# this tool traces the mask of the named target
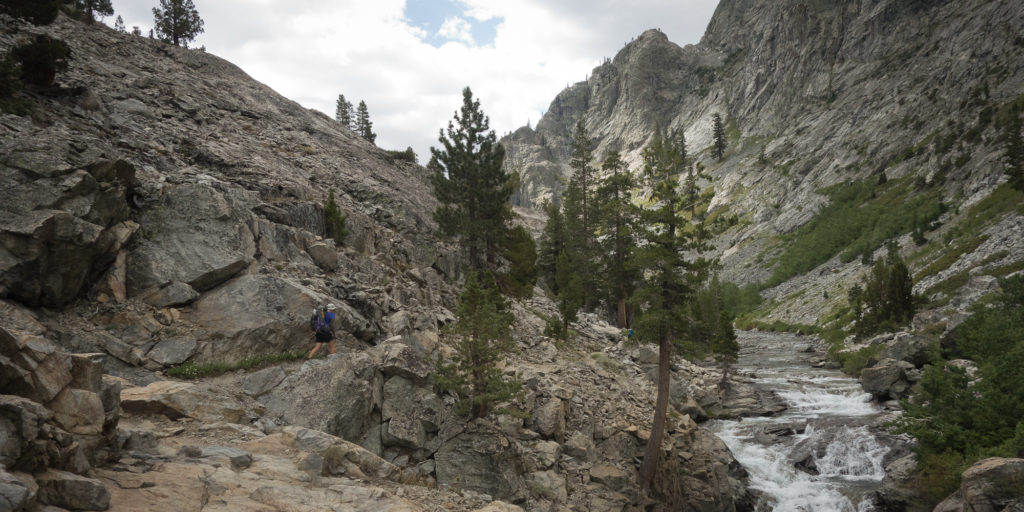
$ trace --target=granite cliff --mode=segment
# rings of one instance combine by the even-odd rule
[[[692,159],[709,174],[715,194],[709,213],[735,222],[716,236],[724,279],[741,284],[767,282],[792,233],[814,220],[830,200],[829,187],[861,181],[895,180],[908,186],[889,200],[892,205],[925,196],[948,207],[927,232],[926,254],[914,259],[916,272],[945,256],[950,231],[963,223],[968,210],[993,194],[1004,180],[1001,112],[1019,112],[1024,75],[1023,8],[1009,1],[861,1],[843,2],[723,0],[699,44],[679,47],[658,30],[649,30],[630,42],[613,58],[594,68],[587,80],[568,87],[555,98],[535,129],[523,127],[502,139],[508,150],[507,167],[523,176],[515,200],[519,208],[532,211],[561,192],[570,172],[568,166],[572,129],[581,118],[592,137],[595,159],[618,148],[635,171],[640,169],[640,153],[657,126],[684,131]],[[831,309],[845,302],[845,290],[862,277],[866,266],[832,257],[763,292],[779,306],[765,310],[765,319],[808,324],[820,323]],[[915,291],[935,295],[943,282],[967,269],[972,275],[1019,263],[1021,213],[1011,208],[975,229],[993,242],[958,256],[958,262],[919,279]],[[721,162],[711,157],[711,116],[716,113],[724,118],[729,145]],[[897,231],[905,256],[923,253],[910,239],[909,230]]]

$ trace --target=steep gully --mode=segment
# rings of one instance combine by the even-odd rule
[[[836,370],[814,368],[801,350],[809,345],[808,339],[793,335],[741,331],[739,338],[741,348],[735,371],[754,377],[756,382],[773,390],[786,401],[789,409],[776,416],[713,421],[709,426],[728,446],[750,474],[752,487],[764,493],[768,501],[767,508],[774,511],[857,512],[872,510],[872,495],[884,477],[883,458],[889,450],[874,435],[871,426],[878,422],[882,410],[870,402],[857,381]]]

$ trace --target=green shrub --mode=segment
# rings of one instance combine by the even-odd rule
[[[1019,371],[1024,365],[1024,276],[1019,275],[999,281],[1003,291],[989,303],[980,302],[972,308],[972,316],[953,330],[949,357],[972,359],[979,367],[976,380],[972,381],[963,370],[939,362],[927,367],[920,382],[921,400],[903,401],[904,415],[892,424],[894,431],[912,434],[918,441],[918,485],[937,501],[954,489],[960,472],[968,466],[981,458],[994,456],[1015,457],[1024,449],[1024,372]]]
[[[67,69],[70,56],[70,49],[65,42],[44,35],[38,35],[33,42],[15,47],[10,54],[19,61],[21,68],[21,79],[28,85],[44,88],[54,85],[57,73]]]
[[[417,155],[411,147],[407,147],[406,151],[389,150],[385,150],[386,155],[390,161],[404,161],[413,163],[417,163]]]
[[[849,375],[859,376],[862,369],[867,367],[869,362],[876,360],[878,355],[884,347],[884,344],[867,345],[856,351],[836,352],[835,358],[842,366],[842,370]]]
[[[19,115],[27,115],[31,110],[31,104],[27,99],[16,95],[23,89],[23,84],[20,78],[21,74],[20,66],[10,54],[0,61],[0,111],[10,114]]]
[[[832,186],[824,191],[830,198],[829,204],[822,208],[814,219],[782,239],[786,248],[778,259],[771,277],[762,285],[765,289],[781,283],[792,277],[810,271],[839,253],[843,262],[851,262],[859,256],[869,262],[872,253],[886,240],[918,229],[922,231],[929,230],[945,210],[941,200],[941,191],[936,189],[921,191],[914,190],[908,178],[890,180],[880,185],[870,179]]]
[[[292,361],[304,358],[306,354],[302,352],[289,351],[280,353],[265,354],[252,356],[236,362],[224,362],[202,363],[198,364],[190,361],[168,369],[165,374],[172,377],[188,380],[217,376],[234,370],[250,370],[257,369],[283,362]]]

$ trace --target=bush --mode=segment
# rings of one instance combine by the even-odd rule
[[[55,82],[56,74],[67,69],[71,52],[67,44],[62,41],[43,35],[38,35],[34,42],[18,46],[13,49],[11,54],[17,59],[21,66],[21,78],[26,84],[40,88],[45,88],[53,86]]]
[[[417,155],[411,147],[407,147],[406,151],[387,150],[385,151],[390,161],[405,161],[413,163],[417,163]]]
[[[778,260],[772,275],[763,287],[772,287],[800,274],[808,272],[839,253],[843,262],[851,262],[859,256],[865,261],[870,261],[872,253],[886,240],[919,228],[922,232],[933,228],[933,224],[945,210],[939,190],[915,191],[907,178],[889,180],[881,185],[868,180],[837,185],[823,191],[830,196],[830,203],[821,209],[815,218],[782,240],[788,245]]]
[[[306,354],[302,352],[290,351],[281,353],[265,354],[249,357],[237,362],[218,362],[197,364],[193,362],[187,362],[171,368],[166,371],[167,376],[189,380],[215,376],[237,370],[250,370],[257,369],[283,362],[298,360],[304,358]]]
[[[7,55],[4,59],[0,60],[0,111],[11,114],[18,115],[24,115],[31,111],[31,103],[26,99],[15,95],[23,89],[23,84],[20,78],[21,72],[20,66],[11,55]]]
[[[1003,290],[990,304],[979,303],[973,307],[971,316],[953,331],[950,357],[971,359],[979,365],[977,377],[973,382],[961,369],[940,362],[927,368],[921,381],[921,399],[914,402],[903,402],[904,416],[893,424],[895,431],[912,434],[920,442],[917,451],[919,457],[918,480],[923,490],[934,490],[934,499],[944,497],[954,485],[963,469],[981,458],[994,456],[1017,457],[1024,448],[1024,372],[1019,371],[1024,365],[1024,276],[1017,276],[999,281]]]

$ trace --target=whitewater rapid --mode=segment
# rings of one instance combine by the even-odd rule
[[[870,400],[857,381],[836,370],[812,368],[802,350],[812,342],[806,337],[777,333],[739,332],[740,354],[735,370],[741,374],[753,375],[755,381],[775,391],[789,405],[787,410],[775,416],[710,422],[708,426],[726,443],[750,474],[750,486],[764,493],[769,502],[767,510],[782,512],[863,512],[873,510],[871,496],[884,477],[883,458],[889,449],[878,442],[869,427],[881,412]]]

